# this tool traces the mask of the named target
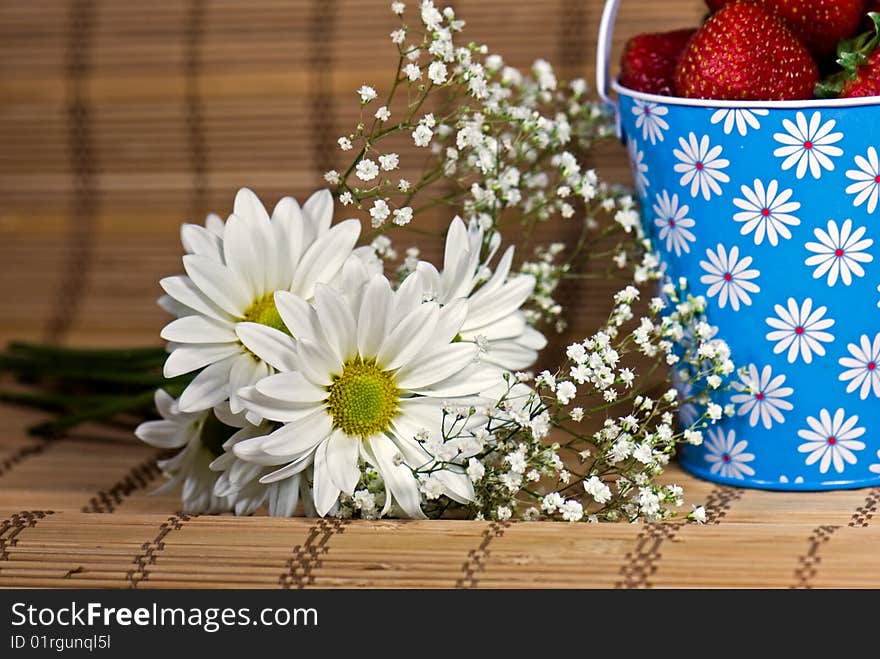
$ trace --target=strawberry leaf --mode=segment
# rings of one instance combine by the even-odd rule
[[[816,86],[814,93],[817,98],[834,98],[840,95],[846,83],[856,79],[859,68],[867,61],[869,56],[880,46],[880,13],[871,11],[868,15],[874,24],[874,31],[868,31],[853,38],[841,40],[838,45],[836,62],[840,66],[840,70],[820,81]]]

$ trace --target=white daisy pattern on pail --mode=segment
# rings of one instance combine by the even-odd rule
[[[735,103],[668,98],[639,94],[618,87],[623,138],[631,158],[645,229],[673,278],[686,277],[693,294],[706,298],[708,318],[729,345],[738,370],[731,375],[731,387],[715,400],[730,411],[715,427],[704,429],[702,445],[684,447],[680,460],[687,470],[715,482],[783,490],[817,490],[880,485],[880,105],[875,98],[851,102]],[[679,416],[683,425],[692,421],[692,409]]]

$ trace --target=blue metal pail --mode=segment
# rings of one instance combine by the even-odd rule
[[[708,299],[708,317],[731,347],[733,361],[743,369],[726,401],[735,405],[736,415],[709,429],[701,446],[687,446],[681,456],[682,465],[694,474],[719,483],[783,490],[823,490],[880,485],[880,208],[880,98],[777,102],[700,101],[643,94],[613,84],[621,136],[628,146],[645,229],[673,277],[686,276],[693,292]],[[608,0],[600,39],[597,88],[606,100],[609,35],[618,1]]]

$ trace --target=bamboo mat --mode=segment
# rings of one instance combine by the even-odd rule
[[[347,165],[347,156],[336,148],[337,137],[351,131],[358,120],[357,87],[367,82],[386,94],[397,58],[388,34],[397,24],[388,0],[159,0],[144,4],[120,0],[43,0],[0,3],[0,256],[0,301],[9,313],[0,314],[0,340],[34,337],[87,345],[127,345],[155,341],[166,317],[155,305],[160,277],[180,272],[179,223],[202,220],[209,210],[228,215],[237,187],[251,186],[270,207],[284,194],[302,198],[323,185],[322,172]],[[601,0],[455,0],[456,12],[467,21],[467,39],[488,44],[512,65],[526,69],[539,56],[553,62],[561,79],[591,78]],[[702,0],[672,0],[661,2],[624,1],[616,45],[635,32],[694,23],[704,10]],[[607,315],[607,298],[619,286],[576,283],[560,291],[571,303],[572,334],[557,338],[556,349]],[[629,170],[622,146],[610,143],[595,154],[592,165],[609,181],[629,181]],[[393,236],[401,252],[417,240],[425,258],[437,259],[441,243],[400,230]],[[436,229],[447,226],[454,211],[445,209],[419,217],[419,228]],[[555,240],[576,239],[577,223],[547,227]],[[423,157],[401,150],[405,177]],[[412,17],[419,0],[407,2]]]
[[[148,4],[116,0],[43,0],[0,3],[0,305],[0,339],[45,339],[77,345],[131,345],[155,342],[166,318],[155,305],[160,277],[180,271],[179,222],[200,220],[209,210],[228,214],[236,187],[250,185],[270,204],[286,193],[302,197],[321,185],[321,172],[344,163],[334,141],[356,123],[356,88],[370,82],[382,93],[396,63],[387,35],[395,25],[386,0],[154,0]],[[392,586],[489,587],[880,586],[879,530],[870,523],[880,501],[880,489],[819,494],[780,494],[716,487],[671,469],[667,477],[685,486],[689,503],[706,504],[710,524],[608,525],[356,522],[181,516],[176,498],[149,495],[159,482],[154,451],[126,435],[86,431],[51,444],[27,437],[23,429],[37,417],[3,406],[0,422],[0,587],[388,587]],[[561,78],[591,77],[601,0],[455,0],[456,12],[468,22],[468,39],[487,43],[513,66],[526,67],[538,56],[552,61]],[[634,33],[694,25],[704,10],[703,0],[623,1],[614,48]],[[556,339],[546,353],[553,364],[561,346],[590,331],[607,312],[608,295],[618,284],[568,284],[559,293],[571,312],[571,330]],[[628,181],[629,173],[621,145],[609,144],[593,153],[591,163],[606,181]],[[420,219],[420,227],[443,227],[451,219],[445,210]],[[543,231],[562,241],[577,227],[553,225]],[[424,256],[436,259],[439,244],[418,239]],[[404,248],[416,238],[401,231],[394,239]]]
[[[49,443],[24,437],[23,427],[33,417],[1,407],[5,436],[0,455],[0,587],[197,588],[412,588],[657,588],[678,587],[880,588],[880,526],[871,524],[880,502],[880,488],[822,493],[776,493],[717,486],[691,478],[673,466],[663,478],[684,486],[687,503],[706,505],[709,520],[704,526],[689,523],[573,525],[562,523],[496,523],[457,521],[403,522],[189,516],[179,513],[177,497],[149,494],[162,481],[154,465],[155,451],[122,434],[83,434]]]

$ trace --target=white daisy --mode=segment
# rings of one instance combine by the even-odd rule
[[[704,199],[708,201],[712,194],[718,195],[722,193],[718,182],[727,183],[731,179],[722,170],[730,164],[729,160],[719,157],[724,149],[718,145],[711,147],[708,135],[704,135],[699,141],[695,134],[691,131],[687,141],[683,138],[679,138],[680,149],[674,149],[673,154],[679,161],[674,167],[674,171],[682,174],[680,181],[681,186],[690,185],[690,194],[695,198],[700,192]]]
[[[880,474],[880,463],[877,463],[869,465],[869,470],[873,473]],[[880,450],[878,450],[877,453],[877,458],[880,459]]]
[[[784,423],[785,419],[781,411],[791,411],[794,406],[788,401],[783,399],[792,395],[794,391],[791,387],[782,387],[787,377],[780,374],[773,378],[772,367],[767,364],[759,374],[756,364],[750,364],[747,373],[740,373],[740,382],[735,382],[731,385],[738,392],[731,397],[731,402],[739,406],[737,412],[741,416],[749,415],[748,423],[753,427],[757,425],[760,420],[766,429],[770,429],[774,421],[778,423]]]
[[[289,345],[265,346],[275,360],[295,363],[298,369],[273,375],[240,392],[249,410],[261,417],[284,424],[268,435],[237,442],[232,451],[243,460],[277,468],[259,479],[263,483],[277,482],[313,468],[312,493],[317,514],[323,516],[336,510],[341,493],[352,495],[362,476],[364,463],[376,469],[387,490],[384,516],[394,504],[407,517],[423,517],[419,484],[414,469],[430,469],[440,461],[428,448],[443,437],[444,406],[473,404],[475,395],[501,383],[501,370],[474,362],[480,350],[475,344],[454,341],[468,313],[468,303],[461,298],[441,308],[436,302],[422,302],[418,272],[411,274],[395,293],[382,275],[372,277],[357,302],[328,286],[318,285],[313,306],[292,293],[276,293],[279,312],[297,338],[292,358]],[[464,464],[454,463],[433,472],[444,494],[464,504],[473,498],[473,489]]]
[[[646,175],[648,171],[648,166],[644,162],[644,151],[638,148],[637,142],[633,139],[629,138],[627,143],[630,160],[636,187],[638,194],[642,197],[646,196],[646,191],[650,184]]]
[[[880,198],[880,159],[876,150],[873,146],[868,148],[867,159],[859,154],[855,158],[855,163],[858,168],[846,171],[846,177],[857,182],[849,185],[846,189],[846,193],[856,195],[853,204],[856,208],[867,201],[867,212],[872,215],[878,207],[878,198]]]
[[[850,393],[860,388],[860,399],[865,400],[873,390],[874,396],[880,398],[880,332],[874,336],[873,343],[868,335],[861,335],[860,344],[850,343],[847,347],[852,357],[843,357],[838,360],[839,365],[847,369],[839,377],[839,381],[849,381],[846,391]]]
[[[827,231],[820,228],[814,229],[814,235],[819,242],[807,242],[805,248],[815,254],[805,259],[805,264],[811,267],[816,266],[813,275],[815,280],[827,274],[827,286],[834,286],[839,278],[846,287],[852,283],[853,276],[862,277],[866,274],[860,263],[873,262],[873,256],[865,251],[873,245],[873,239],[863,239],[866,231],[865,227],[860,227],[853,231],[851,219],[846,219],[840,229],[834,220],[828,220]]]
[[[841,148],[833,145],[845,137],[841,132],[831,132],[836,125],[836,120],[829,120],[822,124],[821,112],[814,112],[808,123],[803,112],[797,112],[795,123],[788,119],[783,119],[783,126],[788,133],[774,133],[774,139],[784,145],[774,149],[774,156],[785,158],[781,167],[785,171],[797,165],[796,175],[799,180],[804,177],[808,168],[814,179],[820,179],[823,169],[833,171],[835,166],[831,158],[840,156],[844,153]]]
[[[717,124],[723,122],[723,129],[726,134],[731,134],[735,126],[741,136],[746,136],[749,127],[755,130],[760,130],[760,123],[757,118],[759,116],[763,117],[769,115],[769,110],[765,109],[720,109],[713,112],[711,119],[711,124]]]
[[[421,283],[425,286],[424,297],[446,305],[459,298],[467,298],[468,313],[458,333],[460,340],[477,344],[481,350],[481,359],[511,371],[524,370],[535,362],[539,352],[548,342],[543,334],[528,325],[521,307],[535,289],[535,279],[530,275],[510,275],[514,252],[513,245],[507,248],[493,273],[488,266],[500,244],[501,236],[494,232],[483,259],[484,233],[476,221],[471,221],[468,229],[460,218],[456,217],[448,228],[442,273],[429,263],[421,261],[417,266]]]
[[[655,214],[655,225],[659,227],[659,238],[666,241],[666,251],[674,250],[677,255],[689,252],[690,247],[688,243],[696,240],[695,236],[689,229],[695,225],[695,221],[687,216],[690,206],[683,204],[679,206],[678,194],[673,194],[671,198],[665,190],[656,196],[656,202],[653,206]]]
[[[773,180],[765,187],[760,180],[754,179],[753,189],[745,185],[740,187],[744,198],[734,198],[733,203],[743,211],[733,215],[734,221],[744,223],[740,234],[745,235],[754,232],[753,238],[756,245],[762,244],[765,234],[771,246],[777,246],[780,236],[785,239],[790,239],[792,234],[787,226],[800,226],[800,219],[790,214],[800,209],[802,204],[790,200],[793,190],[787,189],[778,193],[778,181]]]
[[[737,442],[735,433],[732,429],[726,433],[718,427],[709,430],[707,439],[704,444],[706,448],[705,460],[711,464],[710,472],[726,478],[743,479],[747,476],[753,476],[756,472],[748,463],[755,460],[754,454],[744,452],[749,444],[744,440]]]
[[[834,338],[832,334],[824,331],[835,324],[834,319],[824,318],[828,307],[822,306],[814,310],[812,298],[806,298],[801,306],[794,299],[789,297],[786,308],[778,304],[773,306],[778,317],[768,317],[765,322],[775,330],[766,334],[766,340],[776,343],[774,355],[788,350],[787,358],[789,363],[793,363],[800,357],[808,364],[812,362],[813,354],[824,356],[826,351],[822,343],[832,342]]]
[[[191,232],[187,255],[182,258],[187,274],[165,278],[159,284],[186,312],[162,330],[161,336],[170,342],[171,352],[165,364],[164,375],[169,378],[202,369],[180,396],[180,410],[190,412],[209,408],[229,398],[234,413],[240,411],[241,405],[235,393],[240,387],[252,384],[272,372],[272,367],[257,357],[248,345],[252,331],[245,335],[239,332],[242,322],[261,326],[262,334],[281,344],[290,344],[293,340],[274,305],[273,292],[284,289],[310,299],[317,284],[335,279],[351,255],[361,229],[358,220],[347,220],[331,228],[333,204],[329,191],[322,191],[312,196],[301,209],[292,197],[281,199],[270,218],[254,192],[243,188],[236,196],[233,213],[227,221],[221,238],[207,230]]]
[[[741,303],[750,307],[752,301],[749,293],[757,293],[761,290],[752,280],[759,278],[760,272],[756,269],[749,269],[753,259],[749,255],[739,259],[739,248],[735,245],[728,251],[723,245],[718,244],[716,250],[707,249],[706,254],[710,261],[700,261],[700,265],[707,274],[701,276],[700,282],[709,286],[706,294],[711,298],[718,295],[718,304],[720,308],[725,308],[729,299],[732,310],[738,311]]]
[[[135,434],[139,439],[152,446],[163,449],[182,449],[171,458],[158,461],[158,466],[169,480],[155,492],[158,493],[170,492],[182,486],[183,512],[194,514],[214,514],[232,510],[232,501],[227,497],[215,496],[213,491],[218,475],[210,469],[209,465],[222,451],[222,445],[237,429],[226,425],[209,409],[193,413],[182,412],[176,400],[161,389],[156,391],[154,401],[162,420],[142,422],[135,430]]]
[[[646,102],[636,99],[632,112],[637,117],[636,122],[636,128],[642,130],[642,135],[643,139],[649,139],[652,145],[659,141],[663,142],[664,138],[663,131],[668,129],[669,125],[662,117],[668,114],[668,108],[652,102]]]
[[[236,515],[250,515],[265,503],[270,516],[289,517],[295,515],[301,494],[306,512],[309,516],[314,516],[314,509],[305,480],[298,474],[284,480],[267,484],[261,483],[259,479],[275,469],[258,465],[239,459],[234,452],[234,446],[244,440],[269,434],[278,428],[279,424],[264,420],[257,425],[249,423],[244,412],[236,415],[224,412],[222,406],[215,409],[215,413],[222,422],[236,430],[222,445],[222,453],[208,465],[212,471],[218,472],[213,495],[231,500]]]
[[[805,440],[798,448],[799,453],[808,453],[805,464],[809,466],[819,462],[819,472],[825,474],[833,464],[836,473],[843,473],[846,464],[855,465],[858,460],[853,452],[865,449],[865,444],[857,439],[865,434],[865,427],[856,427],[859,418],[857,414],[848,418],[842,408],[836,411],[833,418],[827,409],[822,409],[817,419],[808,415],[807,422],[811,429],[798,430],[798,436]]]

